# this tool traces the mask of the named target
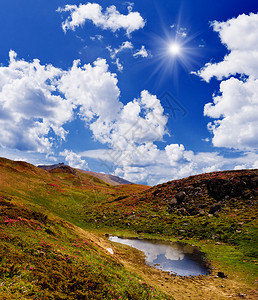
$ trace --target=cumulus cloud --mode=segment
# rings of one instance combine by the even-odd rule
[[[117,85],[117,80],[116,75],[109,72],[108,69],[109,67],[105,59],[98,59],[92,64],[87,64],[80,67],[80,61],[76,60],[70,70],[64,71],[61,77],[58,81],[58,89],[64,94],[65,98],[72,102],[75,106],[79,108],[79,117],[88,123],[93,119],[97,117],[101,117],[107,121],[115,118],[117,113],[119,112],[122,104],[119,100],[120,91]]]
[[[77,154],[70,150],[65,149],[64,151],[59,153],[59,155],[65,157],[65,159],[69,166],[74,167],[72,168],[84,169],[88,169],[88,163],[84,160],[83,160],[79,154]]]
[[[142,91],[139,97],[129,102],[125,105],[120,101],[120,91],[117,85],[116,75],[109,72],[107,62],[102,59],[98,59],[92,64],[80,65],[80,61],[74,61],[72,68],[66,71],[49,65],[41,65],[39,60],[28,62],[17,59],[16,52],[10,51],[10,64],[6,67],[0,67],[0,122],[1,126],[0,139],[0,144],[2,148],[49,153],[53,152],[53,145],[57,146],[58,139],[64,140],[69,132],[64,129],[64,125],[77,117],[85,122],[85,126],[91,130],[94,138],[98,141],[109,146],[112,151],[118,152],[123,161],[123,166],[131,167],[132,160],[129,156],[134,152],[134,162],[143,165],[156,157],[158,150],[154,142],[162,140],[167,131],[166,127],[167,119],[159,99],[147,91]],[[68,151],[59,154],[64,156],[71,165],[83,165],[78,155]]]
[[[242,150],[253,150],[258,148],[258,142],[257,138],[258,130],[258,69],[258,14],[251,13],[250,15],[243,14],[237,17],[224,22],[220,22],[216,21],[212,23],[213,29],[218,32],[222,43],[226,46],[229,52],[220,63],[207,63],[197,74],[207,82],[213,77],[221,81],[219,94],[213,96],[213,103],[206,104],[204,110],[204,115],[216,119],[208,124],[209,129],[213,135],[212,141],[214,146],[232,148]]]
[[[131,6],[127,15],[121,14],[119,12],[114,5],[107,7],[105,13],[99,4],[95,3],[86,3],[88,4],[72,5],[67,5],[63,8],[59,7],[58,12],[69,12],[70,16],[62,23],[62,27],[65,32],[70,29],[75,31],[76,27],[83,26],[87,20],[92,21],[94,25],[101,28],[105,30],[110,30],[114,32],[118,30],[122,29],[126,30],[126,33],[129,37],[132,32],[140,29],[145,26],[145,21],[141,16],[139,12],[133,12]]]
[[[167,120],[167,116],[164,115],[164,110],[159,99],[145,90],[141,92],[141,96],[140,97],[129,102],[121,108],[121,110],[114,121],[108,123],[106,119],[100,118],[95,122],[90,125],[90,127],[96,139],[102,143],[106,143],[115,148],[127,150],[130,144],[136,145],[140,145],[144,143],[156,141],[161,141],[167,132],[166,126]]]
[[[106,173],[111,173],[124,178],[132,182],[137,182],[146,183],[150,185],[154,185],[176,179],[187,177],[193,175],[223,170],[228,170],[239,169],[239,166],[244,166],[248,169],[257,168],[258,164],[258,154],[251,152],[241,153],[239,156],[232,158],[225,157],[217,152],[195,152],[185,149],[184,145],[172,144],[167,146],[164,150],[158,149],[158,147],[152,143],[148,143],[139,151],[137,147],[131,148],[127,152],[123,151],[108,149],[102,149],[80,153],[81,157],[88,157],[98,160]]]
[[[56,82],[63,71],[50,65],[42,66],[38,60],[35,60],[30,63],[25,61],[16,59],[16,53],[10,50],[10,62],[8,67],[0,67],[0,125],[1,129],[0,134],[0,145],[3,147],[14,148],[22,150],[32,150],[41,152],[50,151],[52,143],[50,138],[45,138],[51,131],[63,141],[67,133],[62,126],[62,124],[72,119],[73,115],[73,105],[67,100],[63,99],[59,96],[54,94],[56,90]]]
[[[0,145],[7,148],[31,151],[46,152],[51,152],[53,143],[58,139],[65,140],[68,133],[64,128],[64,124],[74,119],[74,111],[78,110],[77,117],[81,118],[87,124],[93,120],[100,117],[106,121],[115,119],[123,104],[119,100],[120,91],[117,86],[117,80],[116,76],[108,71],[108,66],[105,60],[97,59],[92,66],[91,64],[80,66],[79,61],[75,61],[72,68],[67,71],[55,68],[51,65],[41,65],[39,60],[36,59],[31,62],[27,62],[23,60],[18,60],[15,52],[10,50],[10,61],[8,67],[0,67]]]
[[[213,97],[213,103],[206,104],[204,108],[204,115],[218,119],[208,124],[209,130],[213,133],[213,137],[212,141],[215,146],[220,147],[225,147],[245,150],[258,148],[258,142],[257,138],[258,134],[258,79],[248,79],[244,82],[235,78],[230,78],[230,79],[221,83],[220,88],[220,95]]]
[[[140,57],[145,58],[149,57],[150,54],[146,49],[144,45],[140,48],[142,49],[140,49],[133,54],[134,57]]]

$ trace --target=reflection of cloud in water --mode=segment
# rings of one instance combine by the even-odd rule
[[[158,255],[163,254],[167,259],[172,260],[181,260],[184,258],[184,254],[182,250],[175,246],[175,248],[169,245],[157,244],[150,242],[141,240],[123,239],[116,237],[110,237],[110,241],[121,243],[135,248],[141,251],[143,251],[146,256],[146,261],[150,263],[151,263],[156,259]]]
[[[181,243],[166,244],[164,243],[158,243],[154,241],[143,240],[133,239],[123,239],[113,236],[109,238],[111,241],[121,243],[135,248],[143,252],[146,256],[146,262],[152,265],[158,265],[156,267],[164,271],[172,272],[182,276],[186,276],[203,274],[207,273],[206,269],[201,266],[195,259],[192,255],[195,251],[194,247]]]

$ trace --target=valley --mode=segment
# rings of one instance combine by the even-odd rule
[[[253,299],[257,297],[255,286],[257,275],[257,201],[258,170],[248,170],[217,172],[193,176],[152,187],[134,184],[112,184],[90,174],[65,166],[45,170],[24,162],[18,162],[0,158],[0,228],[1,240],[0,291],[1,299],[198,299]],[[171,242],[180,240],[185,243],[198,246],[205,256],[210,265],[210,274],[191,277],[175,276],[146,265],[143,253],[135,249],[108,240],[109,235],[144,238]]]

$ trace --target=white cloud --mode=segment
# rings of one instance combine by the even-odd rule
[[[112,63],[116,65],[119,72],[122,72],[124,68],[120,61],[119,57],[118,59],[117,56],[118,54],[124,51],[133,49],[133,47],[134,47],[132,43],[128,41],[124,42],[123,42],[121,46],[118,48],[112,49],[111,46],[107,46],[106,49],[110,52],[110,56],[112,60],[115,60]]]
[[[157,97],[152,95],[147,91],[142,91],[140,99],[135,99],[123,106],[116,119],[111,122],[107,122],[107,120],[100,118],[95,122],[90,125],[90,127],[96,139],[102,143],[106,143],[112,146],[112,148],[116,148],[125,150],[129,148],[130,143],[134,145],[136,144],[140,145],[148,142],[161,141],[167,132],[166,126],[167,118],[164,114],[164,110],[160,102]]]
[[[10,51],[10,62],[8,67],[0,67],[0,147],[30,151],[46,152],[51,152],[53,143],[58,141],[58,139],[65,140],[68,133],[62,126],[74,118],[74,109],[79,111],[77,116],[87,123],[99,117],[106,121],[115,119],[123,104],[119,101],[119,96],[120,92],[117,86],[117,80],[116,76],[108,71],[108,66],[105,60],[98,59],[93,65],[89,65],[80,66],[79,61],[75,61],[72,68],[67,71],[55,68],[51,65],[41,65],[39,60],[34,60],[30,63],[23,60],[17,60],[15,51]]]
[[[0,145],[4,148],[51,153],[53,149],[53,144],[57,145],[58,139],[64,140],[68,132],[64,130],[64,125],[75,118],[80,118],[92,132],[95,139],[110,146],[113,151],[124,151],[120,158],[124,159],[123,166],[130,166],[132,159],[127,155],[134,152],[134,162],[143,165],[156,157],[158,150],[154,142],[162,140],[167,131],[166,126],[167,118],[164,114],[164,110],[159,100],[147,91],[142,91],[140,97],[124,105],[119,99],[120,91],[117,85],[116,75],[109,72],[107,62],[102,59],[97,59],[94,63],[81,66],[79,61],[74,61],[72,68],[66,71],[55,68],[50,65],[42,66],[38,60],[28,62],[17,59],[15,52],[10,51],[10,64],[6,67],[0,67],[0,110],[1,120]],[[79,163],[79,158],[70,152],[63,152],[62,155],[67,156],[67,160],[74,165]],[[143,160],[142,153],[149,153]]]
[[[235,78],[231,78],[222,82],[220,86],[220,95],[214,97],[213,100],[215,102],[206,104],[204,110],[204,115],[217,119],[219,119],[209,123],[208,127],[213,134],[213,137],[212,141],[214,146],[221,147],[225,147],[245,150],[258,148],[258,142],[257,138],[258,134],[258,79],[248,79],[244,82]]]
[[[222,43],[227,47],[229,54],[225,56],[223,61],[218,63],[207,63],[198,73],[204,80],[209,81],[213,76],[220,80],[236,74],[244,74],[258,78],[258,47],[257,49],[258,41],[258,14],[251,13],[250,15],[243,14],[237,17],[224,22],[220,22],[216,21],[212,23],[214,31],[218,32]]]
[[[41,152],[50,151],[52,143],[50,139],[45,137],[52,131],[60,138],[64,140],[67,133],[62,126],[62,124],[72,119],[73,115],[73,107],[71,103],[54,94],[56,90],[56,82],[63,71],[50,65],[42,66],[38,59],[30,63],[16,59],[16,53],[10,50],[10,62],[8,67],[0,67],[0,115],[2,116],[0,120],[0,145],[3,147],[14,148],[22,150],[33,150]]]
[[[213,76],[219,80],[223,80],[220,85],[220,91],[218,95],[214,95],[212,103],[205,104],[204,115],[216,119],[208,124],[209,129],[213,135],[212,141],[214,146],[232,148],[242,150],[252,150],[258,149],[258,66],[258,14],[251,13],[250,15],[242,15],[224,22],[213,22],[212,25],[215,31],[218,32],[222,43],[226,46],[229,52],[225,57],[223,61],[216,63],[207,63],[197,74],[208,82]],[[242,76],[235,77],[231,77],[239,74]]]
[[[90,39],[94,41],[95,40],[101,41],[104,37],[101,35],[94,35],[96,36],[91,36]]]
[[[58,89],[64,94],[65,98],[72,102],[75,106],[79,108],[79,117],[86,122],[90,122],[97,117],[101,117],[105,120],[113,120],[120,110],[122,104],[119,101],[120,90],[117,86],[117,80],[116,75],[109,72],[108,69],[108,65],[104,59],[97,59],[92,65],[88,64],[80,66],[80,60],[74,61],[73,67],[69,70],[64,72],[58,83]]]
[[[185,159],[184,155],[185,149],[183,145],[181,144],[182,145],[174,144],[170,144],[172,145],[167,145],[165,148],[166,153],[169,160],[171,166],[175,166],[176,165],[181,161]]]
[[[216,152],[199,152],[195,153],[185,149],[183,145],[173,144],[167,146],[165,150],[160,150],[152,143],[148,143],[142,147],[141,151],[136,147],[132,147],[127,151],[106,149],[90,151],[86,151],[79,154],[83,157],[88,157],[98,160],[106,173],[111,173],[124,178],[132,182],[140,182],[154,185],[176,179],[184,178],[193,175],[223,170],[230,170],[239,169],[239,166],[244,166],[248,169],[257,168],[258,164],[258,154],[248,152],[239,154],[239,156],[232,158],[225,157]]]
[[[61,12],[68,12],[71,14],[66,21],[62,23],[62,27],[65,33],[68,29],[75,30],[75,28],[79,26],[83,26],[87,20],[92,21],[94,25],[101,28],[106,30],[108,29],[114,32],[118,30],[122,29],[126,30],[126,33],[129,37],[132,32],[140,29],[145,26],[145,21],[141,16],[139,12],[133,12],[131,6],[127,15],[121,14],[119,13],[114,5],[107,7],[105,12],[103,14],[102,8],[99,4],[95,3],[88,3],[86,4],[80,4],[79,6],[73,5],[66,5],[65,8],[59,8],[58,11]]]
[[[107,48],[110,53],[110,57],[113,59],[115,59],[118,53],[123,52],[123,51],[133,49],[133,44],[131,42],[127,41],[125,42],[123,42],[121,46],[118,48],[112,49],[109,45]]]
[[[77,154],[70,150],[65,149],[64,151],[59,153],[59,155],[65,157],[65,159],[68,163],[68,165],[74,168],[83,169],[88,169],[88,163],[84,160],[83,160],[79,154]]]
[[[137,50],[133,55],[135,57],[140,57],[138,56],[145,58],[147,58],[150,54],[145,48],[144,44],[141,48],[142,49]]]
[[[117,67],[117,68],[119,72],[122,72],[124,68],[123,67],[123,66],[120,62],[119,58],[116,58],[115,62],[113,62]]]

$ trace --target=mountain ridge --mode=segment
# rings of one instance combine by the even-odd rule
[[[69,170],[69,168],[77,170],[81,172],[98,178],[109,184],[116,186],[117,185],[129,184],[133,184],[133,183],[126,180],[117,176],[112,175],[108,174],[101,173],[90,171],[79,169],[73,168],[63,163],[57,163],[59,164],[49,165],[39,165],[36,167],[43,169],[47,171],[54,171],[52,170],[59,168],[57,169]]]

